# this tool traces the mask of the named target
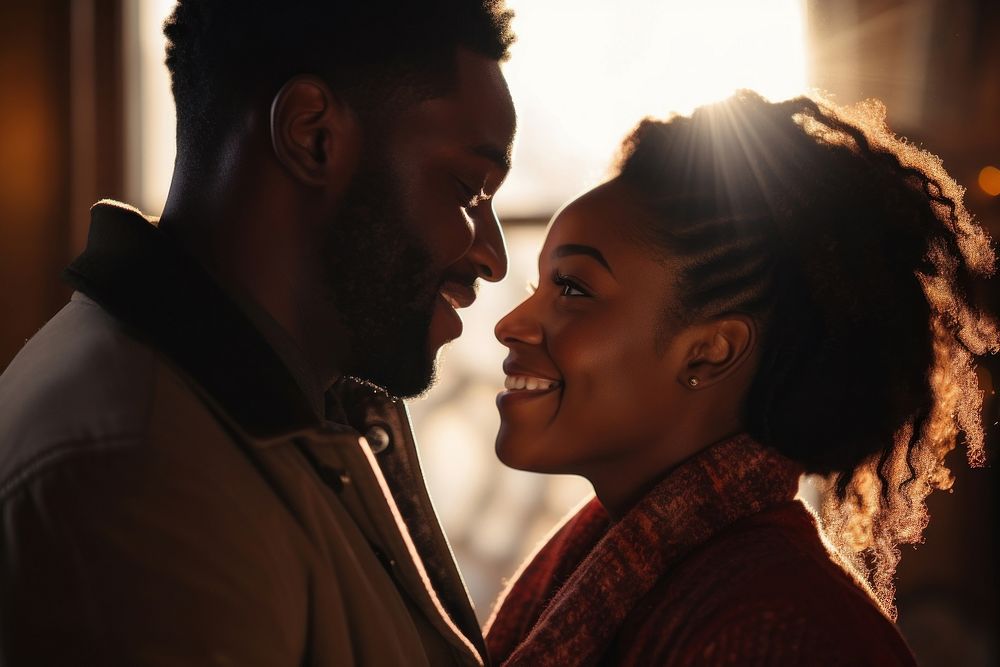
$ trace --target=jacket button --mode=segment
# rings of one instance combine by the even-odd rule
[[[374,454],[378,454],[383,452],[390,446],[391,442],[390,436],[387,430],[383,427],[379,425],[373,425],[365,432],[365,438]]]
[[[339,469],[324,465],[321,465],[318,470],[319,475],[322,480],[329,487],[338,493],[342,491],[345,485],[350,483],[350,477],[346,470]]]

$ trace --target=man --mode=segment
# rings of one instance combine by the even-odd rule
[[[474,614],[424,488],[404,408],[397,398],[418,394],[430,386],[437,349],[462,331],[455,309],[472,303],[476,279],[501,280],[507,268],[503,239],[490,201],[508,171],[515,114],[498,63],[508,55],[510,14],[495,0],[325,2],[320,0],[181,0],[165,25],[178,124],[178,154],[169,196],[158,226],[127,206],[109,202],[95,204],[87,249],[65,272],[76,291],[70,303],[33,337],[0,378],[0,663],[7,665],[480,665],[486,657]]]

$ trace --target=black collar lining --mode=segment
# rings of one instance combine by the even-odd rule
[[[241,310],[198,262],[184,252],[172,239],[131,208],[101,202],[92,208],[92,221],[86,250],[64,272],[63,277],[74,287],[105,308],[137,337],[151,345],[202,387],[239,426],[255,437],[267,439],[321,425],[289,370]]]

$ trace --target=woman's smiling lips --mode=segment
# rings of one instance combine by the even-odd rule
[[[511,400],[530,399],[551,393],[562,387],[562,383],[558,380],[543,375],[535,371],[520,367],[512,363],[504,363],[505,381],[505,390],[500,393],[497,398],[498,406],[502,402],[507,402]]]
[[[546,391],[553,388],[559,383],[551,380],[531,376],[519,375],[511,375],[506,377],[505,382],[505,389],[509,390],[528,391]]]

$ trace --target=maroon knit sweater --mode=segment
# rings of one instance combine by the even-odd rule
[[[790,461],[742,435],[709,448],[675,469],[631,510],[614,524],[596,498],[584,506],[530,559],[507,590],[487,628],[487,644],[494,664],[538,667],[580,665],[911,665],[915,662],[903,639],[863,589],[834,561],[822,543],[813,517],[795,497],[800,469]]]

